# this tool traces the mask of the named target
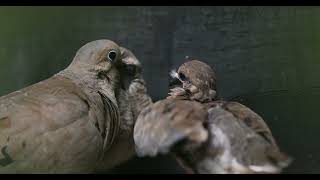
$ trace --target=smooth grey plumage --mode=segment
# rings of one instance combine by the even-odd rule
[[[119,106],[127,101],[121,94],[121,85],[121,81],[119,69],[122,60],[128,57],[121,52],[121,47],[109,40],[98,40],[86,44],[78,50],[72,62],[67,68],[48,79],[7,95],[0,98],[0,150],[0,173],[88,173],[100,168],[105,169],[110,168],[127,157],[115,158],[111,150],[122,130],[123,122],[123,110],[119,110]],[[116,152],[120,155],[121,150]]]

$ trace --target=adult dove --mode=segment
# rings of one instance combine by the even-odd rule
[[[51,77],[38,83],[32,85],[4,96],[0,98],[0,173],[88,173],[92,172],[103,165],[105,169],[112,167],[120,159],[115,159],[110,163],[105,163],[105,159],[113,158],[112,154],[108,154],[119,132],[121,124],[120,113],[119,109],[121,82],[120,74],[118,67],[124,57],[119,46],[115,43],[109,40],[103,39],[90,42],[86,44],[78,50],[70,65],[65,69]]]
[[[159,101],[142,110],[137,120],[134,130],[134,138],[136,146],[136,150],[139,156],[153,156],[170,152],[174,155],[180,164],[190,173],[226,173],[230,174],[247,173],[280,173],[282,169],[288,166],[291,160],[287,155],[281,152],[270,130],[267,125],[260,116],[247,107],[237,102],[232,102],[216,100],[216,80],[215,73],[211,67],[202,62],[197,60],[193,60],[185,63],[180,66],[177,72],[172,72],[171,75],[178,79],[179,85],[171,89],[167,99]]]

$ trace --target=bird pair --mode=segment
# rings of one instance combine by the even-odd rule
[[[203,62],[196,60],[184,62],[177,70],[170,73],[173,78],[169,95],[166,99],[158,101],[142,110],[138,117],[134,129],[134,138],[136,149],[138,156],[154,156],[169,153],[173,154],[181,165],[190,173],[279,173],[290,164],[292,158],[281,152],[268,126],[260,116],[247,107],[237,102],[233,102],[217,100],[216,95],[216,74],[211,67]]]
[[[173,152],[185,166],[199,173],[221,173],[278,172],[287,165],[290,159],[280,152],[267,126],[259,116],[244,106],[238,103],[218,101],[213,101],[216,93],[215,84],[215,76],[211,68],[198,61],[191,61],[196,64],[186,63],[173,74],[181,82],[182,87],[173,88],[168,99],[153,104],[146,91],[145,83],[141,75],[141,64],[131,51],[118,45],[110,40],[97,40],[86,44],[78,50],[72,62],[67,68],[50,78],[4,96],[0,97],[0,173],[87,173],[99,170],[109,169],[133,156],[135,145],[139,155],[153,155],[160,153]],[[193,71],[194,67],[199,67],[198,71]]]

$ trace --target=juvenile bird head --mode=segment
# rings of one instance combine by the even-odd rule
[[[192,60],[184,63],[179,67],[177,71],[170,71],[170,75],[172,79],[170,83],[170,87],[175,86],[169,94],[173,97],[184,96],[192,100],[196,100],[201,102],[213,100],[216,96],[216,76],[214,70],[210,66],[205,63],[198,60]]]

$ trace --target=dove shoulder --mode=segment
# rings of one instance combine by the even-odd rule
[[[90,122],[90,116],[103,118],[103,111],[97,111],[93,112],[90,107],[91,102],[85,93],[83,92],[70,80],[61,76],[55,76],[48,79],[7,95],[0,98],[0,148],[6,150],[6,157],[10,157],[12,161],[0,165],[0,172],[80,172],[89,172],[88,166],[94,167],[101,155],[103,143],[97,122]],[[4,157],[4,153],[1,154],[0,158]],[[100,107],[102,107],[102,101]]]

